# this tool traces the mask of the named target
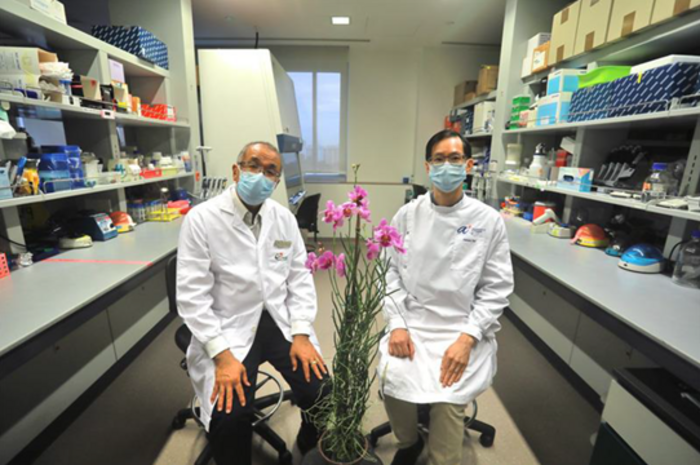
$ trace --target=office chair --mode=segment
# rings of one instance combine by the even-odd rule
[[[495,439],[496,431],[494,427],[476,419],[478,411],[478,406],[475,399],[472,403],[474,412],[471,417],[465,415],[464,423],[465,435],[469,429],[481,433],[479,440],[481,445],[488,448],[492,446]],[[372,447],[376,447],[379,439],[391,433],[392,431],[389,421],[371,430],[368,439]],[[430,413],[430,405],[418,405],[418,419],[419,429],[426,433],[429,431]]]
[[[256,397],[254,403],[254,413],[253,430],[277,452],[280,465],[292,465],[292,455],[283,439],[276,434],[268,424],[268,420],[274,415],[285,401],[289,401],[294,406],[294,401],[291,391],[285,391],[279,379],[272,375],[263,371],[259,371],[258,381],[255,387],[256,393],[269,382],[277,384],[278,392],[261,397]],[[176,292],[176,279],[177,257],[175,256],[169,259],[166,269],[166,283],[169,306],[169,311],[177,315]],[[193,396],[190,406],[179,411],[173,420],[171,425],[174,430],[182,429],[188,419],[194,419],[201,427],[205,427],[200,420],[200,408],[197,397]],[[185,354],[193,336],[188,327],[184,324],[177,329],[175,336],[175,344]],[[213,458],[210,446],[208,442],[204,449],[196,460],[195,465],[207,465]],[[183,370],[187,372],[186,357],[179,363]],[[267,413],[263,410],[273,407]]]
[[[315,194],[304,198],[304,199],[298,209],[296,215],[298,226],[301,229],[305,229],[314,234],[314,248],[318,241],[318,232],[319,234],[318,226],[319,206],[321,194]]]

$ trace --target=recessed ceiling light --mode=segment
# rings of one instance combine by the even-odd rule
[[[350,25],[350,17],[346,16],[334,16],[331,18],[333,26],[334,25]]]

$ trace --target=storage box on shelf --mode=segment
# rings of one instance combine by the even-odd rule
[[[530,39],[527,44],[526,54],[524,59],[522,73],[522,77],[526,77],[533,73],[533,62],[535,51],[545,44],[548,43],[551,38],[551,34],[542,32],[537,34]]]
[[[651,23],[652,12],[655,0],[615,0],[612,10],[607,38],[608,43],[621,39],[650,25]]]
[[[149,61],[165,69],[169,69],[168,54],[167,46],[153,34],[141,27],[135,26],[93,26],[92,31],[93,36],[132,54]]]
[[[613,0],[584,0],[581,4],[578,24],[574,49],[574,55],[578,55],[599,48],[607,42],[607,35],[613,4]]]
[[[693,9],[700,7],[700,0],[655,0],[651,23],[656,24],[671,19],[676,16],[683,14]]]
[[[551,42],[546,42],[546,43],[538,47],[534,50],[532,58],[530,67],[531,73],[537,73],[545,70],[549,68],[550,64]]]
[[[561,93],[546,96],[540,99],[538,103],[537,116],[537,126],[548,126],[568,122],[568,117],[573,93],[569,92],[559,92]]]
[[[579,87],[579,78],[587,72],[584,70],[566,69],[562,69],[549,74],[547,88],[547,95],[557,94],[563,92],[575,92]]]
[[[454,106],[460,105],[473,99],[476,95],[477,81],[464,81],[455,86],[454,97]]]
[[[574,53],[574,49],[581,5],[581,1],[579,0],[566,7],[554,16],[552,26],[552,36],[550,50],[550,64],[556,64],[571,57]]]
[[[16,0],[43,14],[64,24],[67,24],[67,20],[65,10],[65,6],[59,0]]]
[[[498,79],[499,67],[494,65],[482,65],[479,74],[476,93],[480,96],[491,93],[497,89]]]

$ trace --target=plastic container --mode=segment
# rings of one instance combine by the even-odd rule
[[[79,146],[71,145],[61,145],[57,146],[42,146],[42,150],[49,152],[57,152],[66,153],[68,160],[68,165],[70,173],[70,177],[72,178],[72,189],[81,188],[85,187],[83,163],[82,164],[81,157],[82,151]]]
[[[652,166],[652,174],[644,181],[643,191],[647,200],[658,199],[665,199],[672,191],[676,183],[675,180],[667,170],[668,166],[666,163],[654,163]]]
[[[673,275],[673,282],[680,285],[693,288],[700,289],[700,230],[694,230],[691,236],[691,241],[681,246],[679,255],[675,267]]]
[[[539,179],[545,178],[545,169],[547,161],[544,152],[544,144],[537,145],[536,151],[533,157],[533,160],[529,167],[528,173],[529,177]]]
[[[595,85],[607,83],[629,75],[632,68],[629,66],[603,66],[590,71],[579,77],[579,89],[590,87]]]
[[[46,153],[41,156],[38,166],[38,170],[40,181],[40,188],[45,193],[52,193],[71,189],[72,185],[71,173],[69,168],[68,157],[65,153]]]

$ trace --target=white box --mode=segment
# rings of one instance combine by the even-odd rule
[[[547,42],[551,39],[551,33],[539,33],[528,40],[527,45],[525,58],[523,64],[522,73],[521,77],[526,77],[532,74],[532,61],[535,49],[539,47]]]
[[[495,102],[486,101],[488,102],[482,102],[478,104],[474,107],[474,112],[473,133],[475,134],[487,132],[486,129],[486,124],[488,120],[493,118],[495,114],[495,110],[496,106]]]
[[[125,76],[124,67],[122,63],[116,61],[109,58],[109,65],[110,71],[111,81],[116,81],[122,83],[126,83]]]
[[[527,57],[523,59],[523,62],[521,72],[521,78],[525,78],[531,75],[532,73],[532,59],[531,57]]]
[[[67,23],[64,4],[57,0],[16,0],[34,9],[65,24]]]
[[[632,67],[630,74],[631,75],[642,73],[649,70],[660,67],[677,63],[700,63],[700,56],[680,55],[670,55],[668,56]]]
[[[37,48],[25,47],[0,47],[0,81],[8,81],[16,88],[38,87],[41,73],[39,63],[45,61],[50,61],[51,56],[55,57],[55,55],[45,52]]]
[[[64,24],[67,24],[67,20],[65,10],[65,6],[61,2],[57,0],[53,0],[52,5],[51,12],[51,16],[58,21]]]

